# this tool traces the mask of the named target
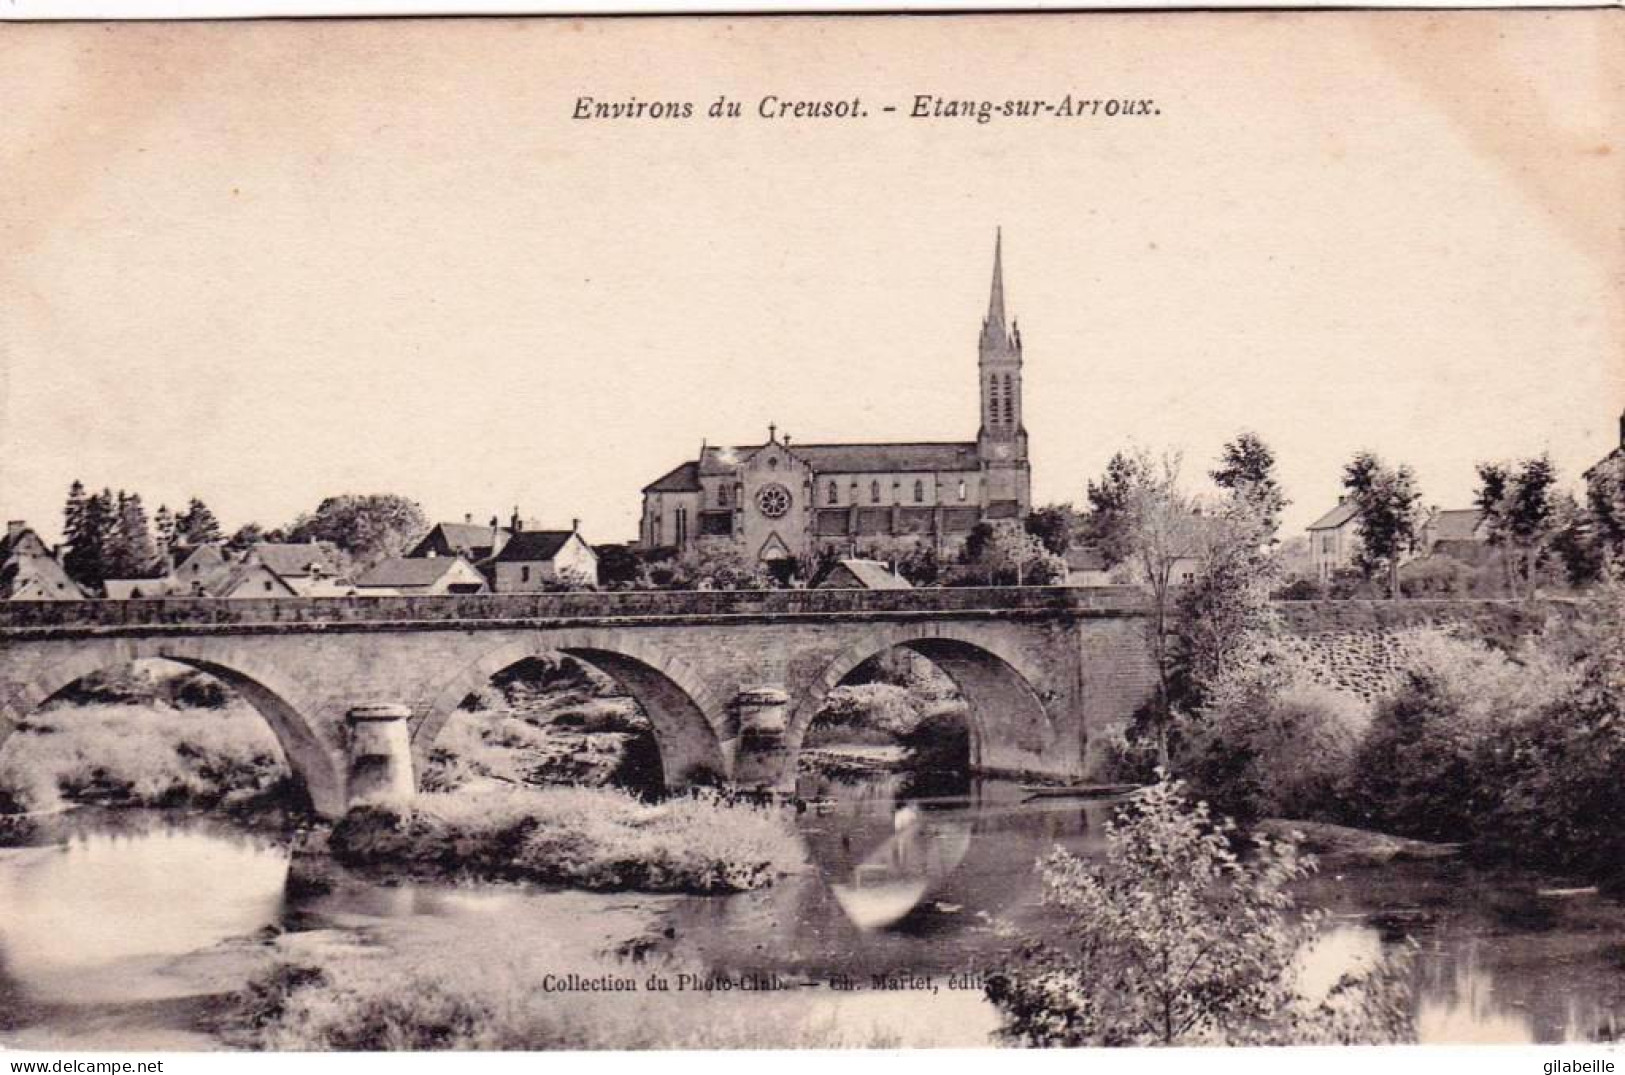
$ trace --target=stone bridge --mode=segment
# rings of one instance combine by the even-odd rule
[[[1079,777],[1092,731],[1127,717],[1148,697],[1154,682],[1138,595],[1132,589],[1020,587],[878,591],[654,592],[244,600],[196,599],[0,604],[0,744],[34,708],[83,676],[136,659],[163,658],[212,674],[233,686],[264,716],[319,814],[335,816],[353,802],[410,794],[436,736],[454,709],[499,671],[539,654],[566,653],[617,679],[649,715],[668,787],[713,779],[750,787],[783,788],[793,783],[799,743],[826,694],[866,659],[898,646],[926,656],[954,680],[969,704],[972,767],[981,772]]]

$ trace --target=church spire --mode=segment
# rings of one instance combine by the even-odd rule
[[[989,327],[1003,329],[1005,320],[1004,297],[1002,271],[1002,228],[996,228],[995,256],[987,321]]]

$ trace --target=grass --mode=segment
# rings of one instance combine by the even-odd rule
[[[262,717],[245,702],[233,699],[218,708],[175,708],[159,703],[99,703],[51,706],[37,713],[8,741],[0,758],[0,812],[50,811],[64,800],[95,801],[141,806],[238,804],[283,789],[290,776],[277,742]]]
[[[703,967],[670,956],[637,963],[596,950],[588,934],[604,924],[584,906],[563,912],[573,920],[593,919],[586,931],[547,930],[523,917],[517,922],[505,915],[418,920],[361,950],[350,944],[336,950],[284,952],[244,988],[223,1029],[228,1044],[260,1050],[475,1050],[889,1047],[899,1042],[870,1028],[856,1033],[840,1028],[832,1011],[810,1002],[802,990],[762,993],[676,991],[678,973],[703,975]],[[571,975],[633,979],[635,990],[554,992],[547,988],[548,979]],[[656,972],[673,985],[670,992],[652,992],[645,986]],[[633,912],[600,911],[612,921]]]
[[[654,805],[623,792],[607,788],[496,788],[471,786],[454,793],[424,794],[402,811],[374,807],[354,810],[339,823],[330,839],[334,855],[345,864],[401,866],[413,871],[525,880],[588,889],[712,894],[752,890],[769,885],[776,876],[802,866],[801,844],[784,810],[727,801],[713,794],[678,797]]]

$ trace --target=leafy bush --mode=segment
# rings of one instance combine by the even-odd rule
[[[1625,880],[1625,833],[1619,822],[1625,815],[1625,628],[1625,594],[1617,589],[1603,596],[1604,616],[1582,629],[1577,648],[1579,660],[1551,690],[1552,699],[1535,698],[1538,708],[1533,716],[1517,721],[1486,745],[1483,782],[1495,791],[1483,801],[1479,840],[1489,849],[1603,877]],[[1550,669],[1530,669],[1531,678],[1551,676]]]
[[[1339,817],[1355,755],[1371,716],[1365,706],[1352,697],[1299,681],[1249,694],[1224,697],[1214,703],[1184,732],[1182,753],[1189,758],[1182,770],[1195,792],[1224,813],[1246,822],[1266,817],[1323,818]]]
[[[1436,634],[1418,633],[1408,640],[1399,689],[1379,702],[1369,731],[1356,754],[1351,821],[1423,840],[1465,840],[1474,838],[1504,789],[1494,774],[1499,767],[1497,755],[1508,735],[1549,709],[1562,708],[1577,684],[1577,671],[1536,644],[1526,644],[1513,656],[1477,642]]]
[[[1085,861],[1059,848],[1041,862],[1045,903],[1068,915],[1067,945],[1058,949],[1029,944],[1025,966],[989,976],[987,994],[1002,1016],[1002,1038],[1033,1046],[1378,1043],[1412,1041],[1406,959],[1383,957],[1358,976],[1346,976],[1324,997],[1304,996],[1298,984],[1297,957],[1319,934],[1324,919],[1317,912],[1295,917],[1288,887],[1311,869],[1291,844],[1259,840],[1249,860],[1240,860],[1231,849],[1228,823],[1213,824],[1205,804],[1189,805],[1178,783],[1163,781],[1144,792],[1107,824],[1103,858]]]
[[[363,865],[398,865],[423,871],[533,880],[591,889],[708,893],[744,891],[769,885],[776,875],[798,867],[802,860],[800,842],[783,810],[727,801],[711,793],[673,798],[653,806],[612,788],[466,789],[455,794],[424,794],[405,809],[361,808],[352,811],[335,827],[330,844],[342,862]]]

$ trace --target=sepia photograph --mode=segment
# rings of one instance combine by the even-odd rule
[[[1625,1038],[1625,12],[1615,9],[268,19],[0,23],[0,1053],[50,1058],[135,1053],[1013,1049],[1402,1045],[1424,1059],[1451,1045],[1566,1046],[1582,1060]]]

